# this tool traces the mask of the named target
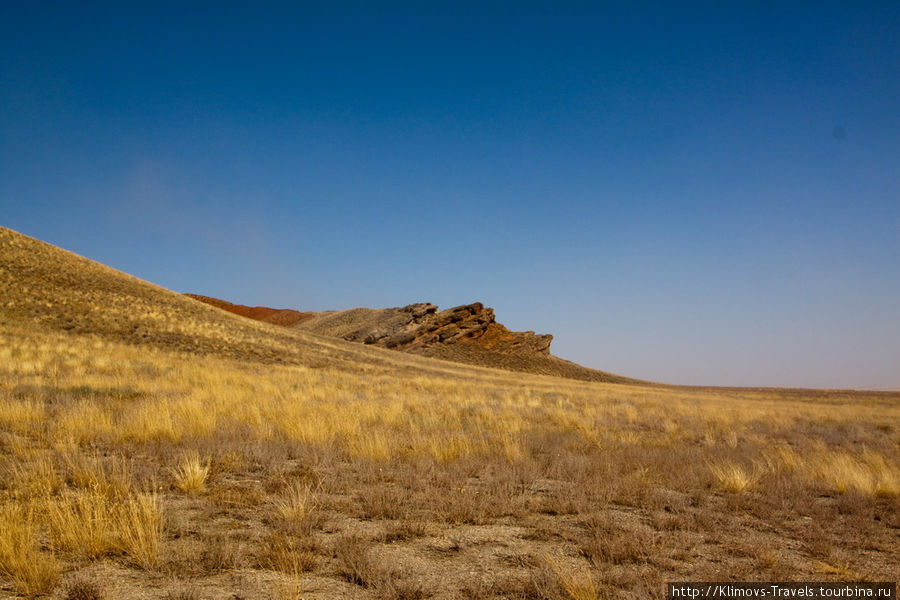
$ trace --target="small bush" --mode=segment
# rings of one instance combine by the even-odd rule
[[[372,543],[356,535],[344,535],[336,541],[334,547],[334,556],[337,560],[339,574],[349,582],[364,587],[374,587],[378,581],[379,572],[370,554]]]

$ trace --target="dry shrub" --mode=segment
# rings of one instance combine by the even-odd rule
[[[298,523],[306,519],[315,507],[315,497],[310,485],[295,480],[289,483],[284,491],[275,501],[275,511],[277,516],[290,523]]]
[[[403,519],[399,521],[393,521],[386,524],[378,537],[378,541],[382,543],[391,543],[423,537],[428,534],[426,524],[420,521],[414,521],[407,519]]]
[[[762,456],[769,470],[773,472],[788,472],[793,473],[802,468],[805,462],[801,456],[790,446],[780,443],[773,448],[763,451]]]
[[[257,485],[247,484],[225,483],[223,484],[218,484],[212,487],[207,497],[210,502],[228,511],[239,508],[253,508],[263,503],[266,497],[262,490]]]
[[[491,523],[495,519],[520,512],[520,496],[513,496],[501,487],[491,487],[473,486],[457,483],[450,489],[435,499],[439,516],[448,523],[482,525]]]
[[[247,460],[243,453],[235,451],[229,451],[223,453],[218,456],[212,466],[216,473],[238,473],[247,469]]]
[[[0,430],[4,430],[19,434],[29,434],[36,430],[46,419],[45,402],[32,398],[19,399],[9,398],[0,403]]]
[[[346,580],[357,585],[375,590],[378,597],[387,600],[420,600],[430,596],[421,583],[416,581],[409,575],[382,565],[373,555],[373,543],[353,534],[340,537],[335,543],[333,551],[338,563],[338,573]]]
[[[603,513],[595,513],[585,518],[586,535],[579,540],[579,545],[581,552],[600,568],[604,563],[621,564],[633,564],[646,562],[653,553],[657,544],[653,534],[642,525],[628,526],[619,522],[611,515]]]
[[[374,485],[366,485],[358,494],[361,507],[361,517],[371,519],[397,519],[403,517],[406,511],[406,506],[409,500],[408,495],[392,486],[383,483]]]
[[[817,527],[810,527],[803,530],[802,545],[803,549],[810,557],[826,559],[830,558],[835,549],[835,545],[829,532],[823,528]]]
[[[338,573],[349,582],[364,587],[375,587],[381,574],[370,554],[372,546],[371,542],[357,535],[351,534],[339,537],[334,544],[333,553],[338,565]]]
[[[206,572],[215,572],[238,568],[243,564],[243,545],[231,537],[219,534],[202,539],[204,548],[200,558],[201,565]]]
[[[176,590],[170,591],[164,596],[164,600],[200,600],[201,597],[198,590],[193,587],[187,587]]]
[[[50,455],[45,452],[28,460],[11,462],[7,465],[6,472],[7,486],[11,488],[16,496],[22,499],[38,498],[55,494],[62,488],[63,482]]]
[[[14,590],[26,596],[34,596],[49,593],[57,584],[60,574],[60,567],[54,556],[40,551],[37,544],[37,533],[32,514],[19,505],[8,505],[0,507],[0,574],[12,582]]]
[[[574,486],[561,484],[558,488],[549,491],[541,495],[538,503],[538,507],[539,512],[550,515],[566,515],[577,514],[583,511],[588,506],[597,505],[589,500],[589,490],[584,486]]]
[[[123,497],[130,493],[133,487],[133,479],[127,462],[122,459],[113,459],[105,460],[97,455],[83,455],[75,448],[65,448],[62,454],[66,473],[65,477],[68,484],[74,487],[96,491],[111,497]]]
[[[431,596],[426,590],[421,582],[415,580],[407,574],[405,575],[395,571],[385,571],[376,586],[377,596],[383,600],[422,600]]]
[[[94,558],[121,551],[127,554],[141,567],[148,568],[156,565],[161,547],[162,523],[158,500],[155,495],[143,493],[117,500],[95,491],[78,491],[56,498],[47,498],[44,503],[44,514],[51,543],[57,548],[81,557]]]
[[[291,575],[295,575],[314,570],[318,563],[315,552],[316,546],[309,540],[304,540],[282,534],[275,534],[266,541],[263,551],[258,558],[258,562],[261,567]]]
[[[760,565],[763,567],[771,569],[780,561],[780,555],[777,550],[770,548],[760,549],[757,552],[756,557]]]
[[[166,544],[165,549],[158,565],[158,571],[175,580],[188,580],[204,573],[204,549],[199,541],[191,537],[187,537],[167,527],[167,534],[171,533],[173,539]]]
[[[79,491],[55,498],[47,498],[44,504],[44,512],[50,540],[54,548],[72,553],[78,556],[92,559],[112,552],[118,549],[113,529],[114,508],[107,496],[91,491]]]
[[[304,590],[299,577],[295,575],[291,575],[284,580],[278,582],[275,588],[275,597],[279,600],[304,600],[303,590]],[[245,596],[235,595],[234,600],[245,600]]]
[[[56,439],[65,440],[77,445],[83,445],[107,437],[114,429],[109,409],[96,398],[90,398],[77,401],[61,409],[55,417],[53,425],[53,432]]]
[[[73,581],[66,589],[64,600],[106,600],[106,595],[102,587],[96,582],[81,578]]]
[[[193,451],[187,453],[183,456],[179,465],[172,469],[176,487],[180,490],[190,495],[196,495],[202,493],[206,490],[206,482],[209,475],[210,465],[208,461],[203,461],[197,452]]]

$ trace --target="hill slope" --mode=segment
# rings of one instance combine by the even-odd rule
[[[7,229],[0,229],[0,582],[0,600],[25,596],[135,598],[183,597],[268,599],[305,597],[311,600],[399,598],[534,598],[566,597],[572,580],[595,597],[646,598],[665,588],[666,581],[743,577],[764,580],[888,580],[899,560],[897,501],[900,495],[900,393],[698,389],[596,383],[469,366],[415,355],[410,350],[499,352],[517,338],[480,318],[478,306],[462,307],[454,324],[470,320],[479,337],[445,344],[403,337],[404,309],[319,314],[317,329],[349,336],[376,316],[401,327],[367,344],[247,319],[147,283]],[[448,340],[455,335],[436,310],[421,322]],[[394,339],[407,353],[376,347],[381,339]]]
[[[579,379],[602,381],[627,381],[623,378],[573,365],[550,356],[537,358],[529,365],[527,358],[508,358],[500,352],[459,342],[452,350],[421,344],[411,348],[409,353],[388,352],[374,344],[349,343],[362,332],[390,322],[400,309],[339,311],[332,313],[311,313],[236,305],[206,297],[187,297],[14,231],[0,226],[0,325],[27,327],[101,337],[113,341],[256,362],[289,364],[357,371],[378,368],[391,371],[413,369],[419,372],[445,372],[447,365],[411,355],[416,354],[473,365],[530,371],[537,374],[564,375],[568,364]],[[491,341],[506,329],[492,322],[483,338]],[[446,335],[448,322],[440,331]]]
[[[254,319],[286,325],[296,329],[365,344],[466,364],[598,382],[637,383],[636,380],[584,367],[549,354],[552,335],[512,331],[496,321],[493,309],[484,307],[482,303],[464,305],[440,311],[435,304],[419,303],[401,307],[379,309],[363,308],[315,313],[305,313],[261,307],[250,308],[210,297],[188,294],[192,298],[230,312]],[[288,315],[281,321],[272,320],[284,314]]]
[[[314,315],[314,313],[305,313],[290,309],[276,309],[259,306],[252,307],[236,304],[210,297],[194,294],[184,294],[188,297],[241,316],[268,323],[285,326],[293,325]]]
[[[441,369],[441,365],[409,357],[403,361],[394,353],[240,317],[147,282],[12,230],[0,226],[0,327],[19,328],[94,336],[107,340],[182,352],[267,363],[280,363],[358,371],[378,366],[387,369],[414,367],[418,369]]]

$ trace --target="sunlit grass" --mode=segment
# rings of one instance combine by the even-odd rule
[[[22,505],[0,505],[0,560],[0,576],[10,581],[17,592],[27,596],[41,595],[50,592],[59,580],[61,567],[54,555],[39,550],[34,513]]]
[[[306,518],[315,507],[315,501],[314,494],[309,484],[304,484],[294,481],[289,484],[285,490],[275,501],[276,514],[281,518],[289,522],[299,522]]]
[[[741,493],[746,492],[757,486],[762,474],[759,468],[749,468],[739,464],[730,462],[711,463],[710,468],[717,481],[717,486],[726,491],[736,493]]]
[[[210,466],[208,461],[203,461],[197,452],[188,452],[182,458],[180,464],[173,468],[173,474],[175,481],[175,486],[180,490],[190,495],[196,495],[206,491],[206,484],[209,474]]]
[[[837,512],[852,513],[868,524],[859,536],[882,536],[864,547],[896,555],[884,532],[900,492],[900,403],[892,396],[722,390],[598,384],[472,368],[294,334],[196,308],[173,296],[161,301],[132,281],[104,281],[107,271],[92,267],[102,286],[59,285],[75,308],[56,311],[44,289],[18,290],[0,314],[0,573],[4,585],[26,595],[50,592],[62,574],[102,561],[188,578],[204,567],[216,572],[260,568],[298,580],[312,568],[318,577],[336,577],[332,564],[342,553],[316,539],[343,535],[357,526],[367,535],[361,556],[384,562],[374,571],[387,578],[395,552],[368,551],[377,538],[458,563],[493,553],[482,540],[467,548],[436,538],[499,527],[503,544],[525,544],[528,552],[505,548],[503,569],[550,569],[562,598],[592,600],[612,589],[637,589],[663,572],[688,574],[709,546],[735,562],[750,557],[759,568],[776,570],[786,565],[809,577],[816,561],[853,561],[867,553],[808,527],[795,534],[809,539],[778,538],[778,555],[761,541],[747,548],[723,547],[738,514],[746,511],[774,532],[777,519],[797,517],[794,501],[832,530],[844,522]],[[93,328],[88,335],[53,330],[68,313]],[[204,529],[215,526],[220,544],[249,547],[244,556],[209,547]],[[66,263],[40,263],[48,278],[67,274]],[[156,344],[128,345],[143,334],[159,336]],[[532,587],[509,589],[507,597],[529,597]],[[604,510],[617,516],[591,524],[592,515]],[[684,544],[680,554],[665,554],[669,543]],[[543,548],[561,551],[541,563]],[[384,595],[391,586],[375,582],[372,589]]]
[[[151,493],[141,493],[130,497],[114,512],[112,524],[117,542],[124,552],[132,558],[136,565],[147,569],[155,567],[158,563],[162,547],[162,528],[163,522],[158,497]]]
[[[806,472],[813,481],[820,481],[836,492],[843,493],[854,490],[868,495],[900,496],[900,469],[897,464],[890,461],[883,455],[869,451],[854,455],[848,452],[834,451],[825,451],[813,457],[809,462]]]
[[[574,565],[564,562],[562,558],[548,554],[543,557],[544,562],[557,579],[557,584],[568,600],[600,600],[600,595],[595,581],[588,566],[581,561]]]

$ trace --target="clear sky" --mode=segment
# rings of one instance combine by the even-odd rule
[[[433,302],[443,307],[483,300],[508,327],[554,334],[553,353],[586,365],[636,377],[679,383],[900,388],[900,2],[663,2],[661,3],[271,2],[1,2],[0,7],[0,223],[175,290],[212,295],[236,302],[311,310]]]

